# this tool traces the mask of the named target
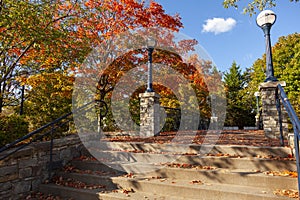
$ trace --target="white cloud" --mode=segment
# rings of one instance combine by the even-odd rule
[[[206,20],[206,24],[203,24],[203,27],[202,32],[211,32],[215,34],[216,35],[222,33],[227,32],[231,30],[235,27],[236,23],[237,23],[235,19],[231,18],[223,19],[225,18],[211,18],[213,19],[208,19]]]

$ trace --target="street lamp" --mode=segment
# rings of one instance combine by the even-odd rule
[[[151,38],[148,38],[147,42],[148,58],[148,77],[147,88],[146,92],[154,92],[153,88],[152,77],[152,56],[154,49],[156,45],[156,40],[154,38],[150,37]]]
[[[270,37],[270,30],[273,24],[275,23],[276,19],[276,15],[273,11],[269,10],[264,10],[258,15],[256,20],[257,24],[263,31],[265,35],[266,43],[266,78],[264,82],[273,82],[278,81],[276,77],[274,77],[274,72],[272,58],[271,46]]]
[[[254,95],[256,98],[257,114],[258,112],[259,114],[259,99],[260,93],[258,91],[254,93]]]
[[[256,124],[258,130],[260,128],[259,123],[260,114],[259,103],[259,98],[260,94],[258,91],[254,93],[255,98],[256,96],[256,101],[257,113],[255,117],[256,119]]]
[[[24,106],[25,96],[24,98],[25,94],[25,84],[22,84],[21,91],[21,96],[20,109],[19,114],[22,115],[24,114]],[[28,72],[26,71],[21,71],[20,76],[24,78],[27,78],[28,76]]]

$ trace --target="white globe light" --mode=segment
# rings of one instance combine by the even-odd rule
[[[264,25],[269,24],[273,25],[275,23],[276,19],[276,15],[273,11],[269,10],[265,10],[261,12],[257,17],[256,21],[258,26],[261,27],[266,26]]]
[[[147,47],[150,48],[154,48],[156,46],[157,40],[156,42],[155,38],[149,37],[147,40]]]

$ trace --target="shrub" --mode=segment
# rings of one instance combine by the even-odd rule
[[[17,115],[18,114],[6,115],[0,114],[0,146],[3,146],[10,143],[27,134],[28,132],[28,123],[24,118],[24,117]]]

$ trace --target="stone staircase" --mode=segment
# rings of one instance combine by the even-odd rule
[[[284,147],[262,147],[225,145],[207,146],[176,144],[164,144],[133,142],[129,143],[119,142],[110,143],[109,148],[101,151],[102,158],[97,160],[88,155],[72,160],[64,169],[57,172],[51,182],[42,184],[39,189],[41,193],[57,195],[64,199],[85,200],[101,199],[106,200],[129,199],[163,199],[167,200],[171,199],[178,200],[184,199],[209,200],[282,200],[291,198],[279,194],[292,192],[289,190],[297,190],[297,178],[295,178],[296,164],[292,157],[290,148]],[[199,155],[203,148],[209,148],[209,153]],[[105,163],[111,166],[109,168]]]

